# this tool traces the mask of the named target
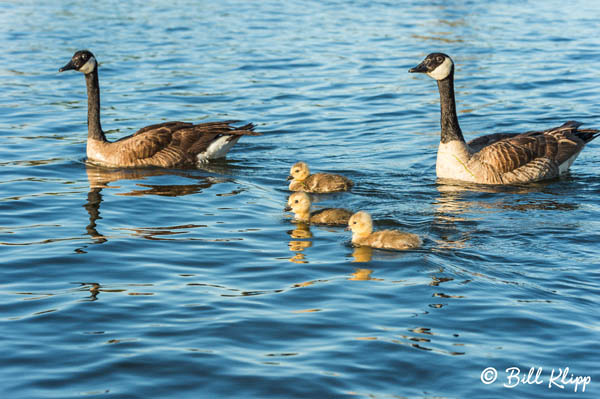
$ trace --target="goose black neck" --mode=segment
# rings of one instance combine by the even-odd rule
[[[456,109],[453,80],[453,74],[451,73],[447,78],[437,81],[440,95],[441,119],[441,142],[446,143],[454,140],[458,140],[464,143],[464,138],[461,131],[458,120]]]
[[[102,130],[100,120],[100,93],[97,66],[92,72],[85,75],[87,89],[88,105],[88,138],[104,141],[106,141],[106,138]]]

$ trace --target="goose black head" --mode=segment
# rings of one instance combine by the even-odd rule
[[[416,67],[409,69],[409,73],[425,73],[429,76],[439,81],[444,79],[453,73],[454,64],[451,58],[447,55],[443,53],[431,53],[418,65]]]
[[[94,56],[90,51],[86,50],[80,50],[75,53],[70,61],[66,65],[59,69],[59,72],[70,70],[76,70],[86,74],[92,73],[97,66],[97,62]]]

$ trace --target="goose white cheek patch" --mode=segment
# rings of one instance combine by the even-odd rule
[[[437,80],[442,80],[446,78],[451,72],[453,64],[451,60],[448,58],[446,58],[443,63],[438,66],[437,68],[432,71],[427,73],[427,75]]]
[[[94,69],[96,65],[96,61],[94,57],[91,57],[80,69],[79,67],[79,71],[85,74],[91,73]]]

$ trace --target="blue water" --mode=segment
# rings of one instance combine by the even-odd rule
[[[443,184],[435,179],[435,158],[439,135],[439,98],[434,80],[406,73],[432,51],[445,51],[455,59],[459,118],[467,139],[484,133],[544,129],[572,119],[600,128],[600,40],[597,33],[600,3],[587,1],[460,2],[310,1],[149,1],[0,2],[0,257],[0,398],[548,398],[599,397],[600,192],[599,141],[588,145],[564,179],[529,186],[497,188]],[[103,127],[112,141],[146,125],[174,119],[193,122],[233,119],[256,123],[263,136],[242,138],[225,160],[198,170],[110,170],[85,164],[86,96],[82,74],[56,72],[80,48],[90,48],[99,60]],[[290,165],[299,160],[306,160],[314,170],[343,173],[357,183],[351,193],[318,196],[316,207],[339,206],[370,211],[378,228],[398,228],[421,235],[424,248],[406,253],[352,248],[349,233],[340,228],[297,226],[283,210],[288,193],[285,181]],[[544,383],[516,383],[505,369],[517,367],[524,378],[532,367]],[[590,376],[587,387],[549,382],[568,366],[567,380]],[[481,373],[490,366],[498,371],[497,381],[484,385]]]

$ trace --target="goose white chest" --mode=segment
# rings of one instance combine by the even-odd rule
[[[456,140],[439,144],[436,165],[436,173],[438,178],[452,179],[472,182],[476,182],[475,174],[469,169],[468,164],[471,154],[466,143]]]
[[[88,138],[86,147],[86,151],[87,159],[92,162],[103,165],[111,166],[111,162],[106,156],[106,149],[107,143],[101,141]]]

